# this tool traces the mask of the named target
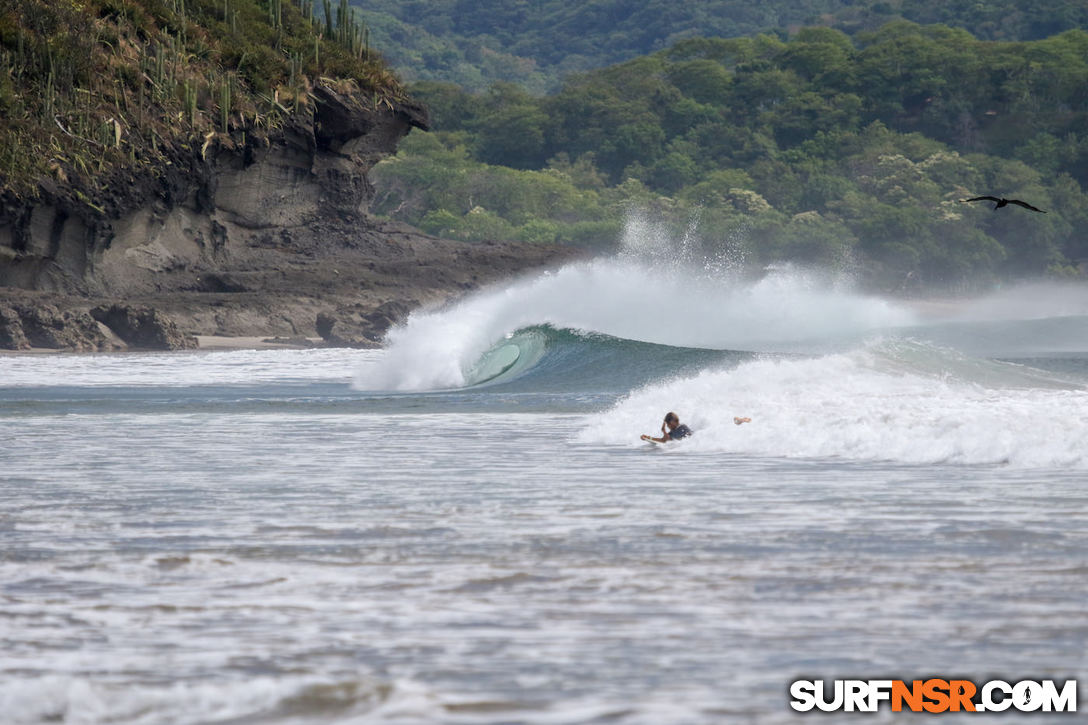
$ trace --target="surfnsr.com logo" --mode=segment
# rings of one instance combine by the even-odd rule
[[[1067,680],[1059,686],[1054,680],[1025,680],[1014,683],[994,679],[980,685],[969,680],[932,678],[908,682],[903,680],[796,680],[790,686],[791,706],[795,711],[806,712],[816,710],[827,712],[876,712],[885,704],[894,712],[906,711],[934,713],[959,712],[1077,712],[1077,680]]]

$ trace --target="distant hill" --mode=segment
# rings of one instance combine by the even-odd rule
[[[434,80],[452,82],[472,90],[481,90],[494,81],[516,82],[535,92],[552,91],[567,74],[602,67],[664,49],[687,37],[742,37],[770,31],[784,38],[801,26],[828,25],[851,35],[901,18],[921,24],[939,23],[966,30],[981,40],[1025,41],[1041,39],[1071,29],[1088,27],[1088,4],[1075,0],[1038,0],[1030,4],[1003,0],[882,0],[766,0],[758,3],[747,0],[563,0],[352,0],[373,33],[374,42],[407,80]]]
[[[864,269],[865,278],[889,291],[917,286],[961,286],[1027,274],[1075,275],[1074,264],[1088,256],[1088,132],[1088,32],[1073,29],[1043,40],[1012,42],[978,40],[962,29],[897,21],[852,36],[828,27],[800,28],[786,42],[774,33],[734,39],[688,38],[666,50],[568,78],[559,91],[542,97],[505,82],[474,95],[450,83],[417,82],[412,93],[430,107],[435,135],[410,140],[398,156],[376,167],[376,210],[441,235],[470,240],[505,238],[605,246],[618,239],[630,208],[650,209],[646,218],[675,225],[686,240],[694,227],[716,255],[764,265],[784,260]],[[958,199],[990,193],[1029,200],[1049,214],[965,204]]]

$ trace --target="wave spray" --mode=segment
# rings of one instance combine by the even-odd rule
[[[672,240],[666,230],[634,215],[628,222],[621,251],[614,256],[568,265],[556,271],[540,273],[480,292],[438,311],[418,312],[386,336],[386,355],[377,363],[357,371],[355,387],[371,390],[427,390],[457,388],[472,383],[468,374],[487,350],[522,329],[539,325],[678,347],[769,352],[818,352],[860,339],[876,331],[913,324],[915,315],[907,309],[881,299],[860,295],[845,285],[820,274],[785,266],[773,269],[759,280],[744,279],[725,260],[699,258],[686,239]]]

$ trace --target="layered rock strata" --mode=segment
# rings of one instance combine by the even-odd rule
[[[439,302],[518,271],[561,261],[574,253],[564,248],[501,243],[469,244],[432,238],[408,226],[374,220],[366,212],[374,193],[367,172],[413,128],[427,129],[425,109],[409,104],[375,106],[363,93],[326,84],[315,87],[311,104],[273,132],[249,135],[238,131],[204,146],[176,149],[171,165],[152,176],[115,174],[110,180],[110,203],[93,208],[48,179],[34,202],[4,199],[0,205],[0,348],[38,347],[83,350],[136,348],[177,349],[190,346],[194,335],[324,337],[329,344],[363,346],[377,345],[387,328],[420,304]]]

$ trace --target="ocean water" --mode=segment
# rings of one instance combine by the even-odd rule
[[[792,713],[787,689],[794,679],[876,678],[1069,679],[1088,681],[1088,293],[1082,287],[1024,286],[982,299],[920,306],[862,295],[834,279],[785,268],[752,282],[710,264],[666,263],[642,250],[525,278],[411,317],[381,351],[324,350],[0,357],[0,721],[14,723],[783,723],[823,717]],[[689,440],[660,446],[640,442],[639,433],[657,433],[668,409],[697,431]],[[980,715],[968,722],[1010,722],[1009,717]],[[833,718],[897,719],[888,713]]]

